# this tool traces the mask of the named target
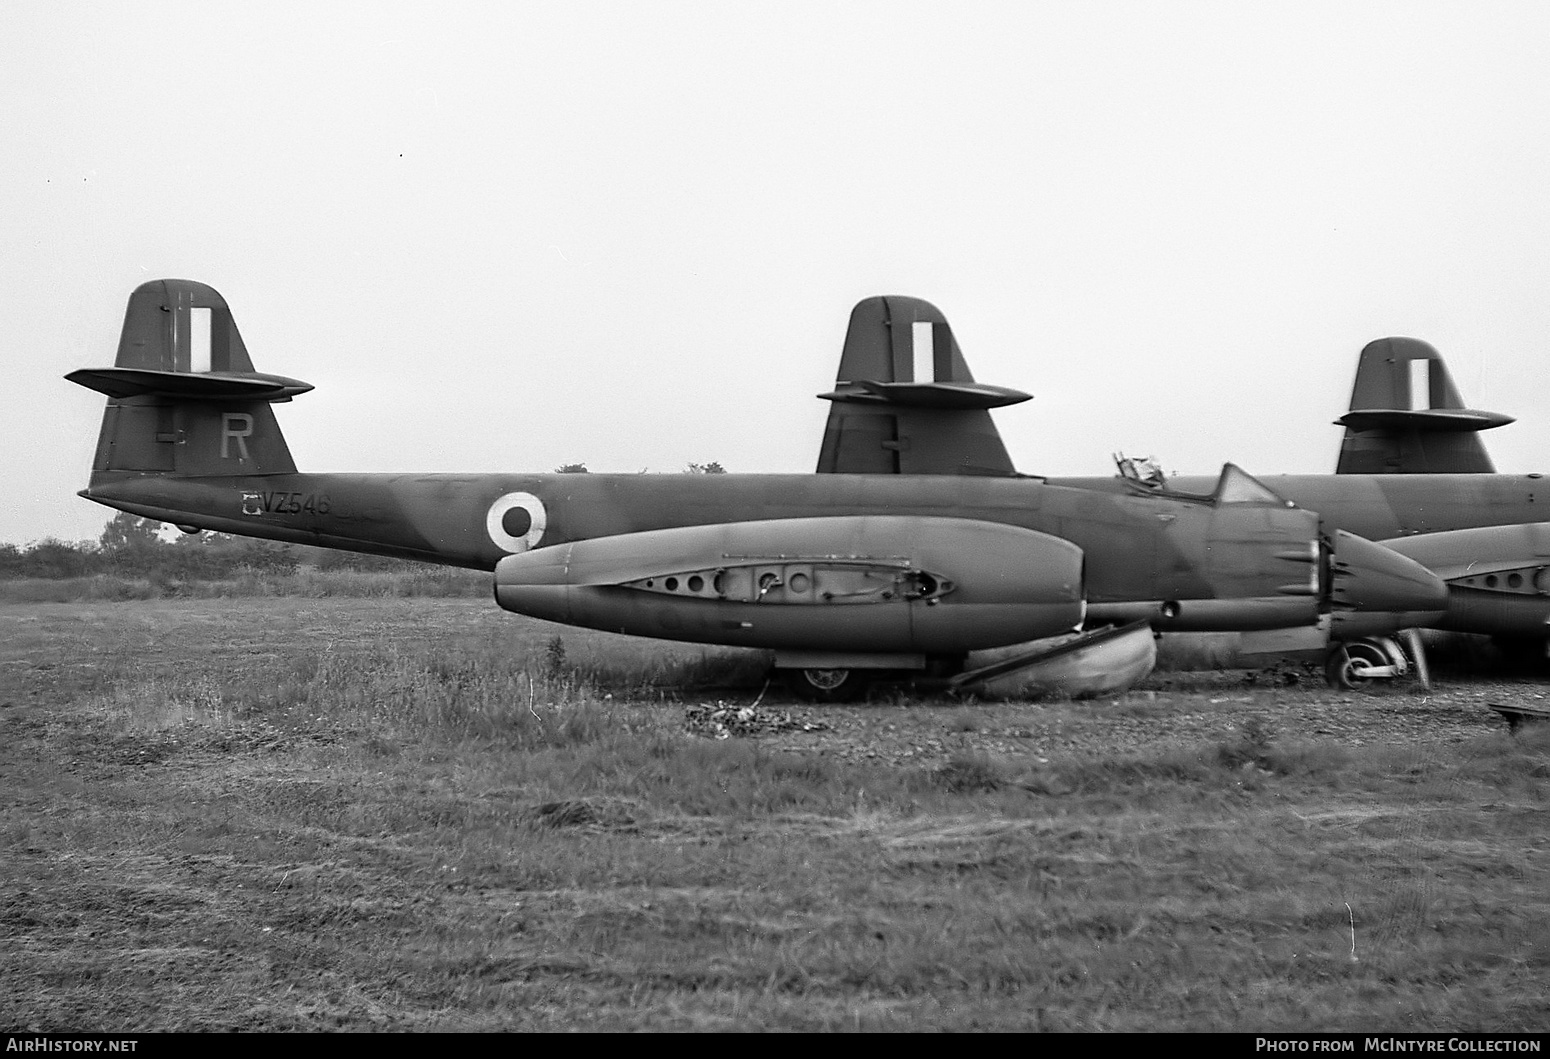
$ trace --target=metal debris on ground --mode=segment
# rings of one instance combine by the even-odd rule
[[[752,706],[737,707],[719,702],[692,706],[685,708],[685,729],[691,734],[708,738],[725,739],[734,736],[750,736],[783,732],[800,732],[823,731],[832,728],[828,723],[794,720],[789,713],[777,713]]]
[[[1539,707],[1514,704],[1506,705],[1495,703],[1487,703],[1488,707],[1503,717],[1509,725],[1509,730],[1515,733],[1524,723],[1541,723],[1550,721],[1550,709]]]

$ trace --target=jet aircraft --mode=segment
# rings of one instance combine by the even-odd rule
[[[209,530],[490,570],[497,604],[508,610],[570,625],[683,641],[770,649],[797,689],[819,698],[851,695],[879,672],[945,678],[962,671],[969,653],[1137,621],[1168,630],[1291,630],[1337,646],[1442,620],[1450,592],[1422,562],[1323,520],[1316,505],[1290,502],[1231,464],[1199,494],[1135,486],[1064,485],[1014,473],[986,411],[1027,395],[974,382],[945,320],[929,303],[903,298],[869,298],[854,313],[818,475],[312,474],[297,470],[272,407],[312,390],[304,381],[256,371],[224,298],[204,283],[169,279],[146,283],[131,293],[114,367],[74,371],[66,377],[109,398],[85,498],[194,532]],[[1470,526],[1467,504],[1443,512],[1428,504],[1426,518]],[[1376,516],[1361,524],[1389,537],[1394,526]]]
[[[1321,517],[1322,533],[1354,533],[1423,564],[1449,586],[1443,614],[1418,625],[1488,635],[1520,651],[1544,656],[1550,629],[1550,492],[1540,474],[1496,474],[1477,433],[1512,422],[1507,415],[1466,408],[1439,353],[1426,343],[1407,338],[1383,338],[1369,344],[1361,353],[1349,411],[1336,422],[1347,428],[1334,475],[1280,475],[1260,480],[1278,496]],[[855,309],[835,391],[821,396],[833,402],[817,471],[823,473],[1016,475],[988,413],[990,397],[977,409],[932,404],[918,382],[920,369],[904,364],[897,350],[866,336],[929,327],[953,356],[933,365],[938,386],[1005,395],[1014,393],[974,382],[938,309],[918,299],[891,297],[864,301]],[[1246,636],[1248,649],[1329,647],[1327,673],[1333,682],[1348,687],[1404,670],[1408,663],[1395,640],[1385,634],[1325,637],[1316,626]],[[1134,461],[1122,461],[1118,476],[1046,478],[1044,484],[1136,498],[1190,496],[1212,489],[1212,479],[1140,473]],[[1145,619],[1160,632],[1183,627],[1154,601],[1106,601],[1089,609],[1113,620]]]

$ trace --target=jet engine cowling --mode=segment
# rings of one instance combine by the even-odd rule
[[[1427,567],[1448,586],[1446,615],[1432,624],[1439,628],[1508,637],[1542,640],[1550,635],[1550,523],[1482,527],[1423,534],[1386,541],[1385,546]]]
[[[766,520],[651,530],[555,545],[508,556],[495,567],[495,596],[504,609],[563,623],[649,637],[789,650],[950,655],[1057,635],[1079,628],[1084,618],[1083,552],[1071,542],[1034,530],[971,519],[901,516],[841,516]]]
[[[1385,635],[1407,628],[1431,626],[1442,618],[1448,605],[1449,593],[1442,580],[1424,565],[1395,550],[1342,530],[1333,532],[1327,548],[1326,594],[1332,618],[1331,634],[1334,639],[1353,640],[1366,636]]]

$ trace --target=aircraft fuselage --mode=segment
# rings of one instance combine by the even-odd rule
[[[1123,607],[1109,616],[1128,619],[1164,612],[1172,629],[1280,627],[1315,622],[1317,587],[1307,588],[1319,533],[1317,514],[1273,503],[1231,504],[1057,486],[1026,478],[846,475],[380,474],[283,474],[256,476],[184,477],[99,472],[84,496],[113,507],[182,526],[492,570],[506,556],[558,544],[680,527],[841,516],[948,518],[1018,527],[1067,541],[1081,549],[1084,599],[1094,608]],[[1387,554],[1359,560],[1387,566]]]
[[[1197,570],[1205,560],[1200,545],[1212,511],[1209,505],[1052,486],[1035,479],[926,476],[812,475],[486,474],[294,474],[245,477],[99,476],[83,497],[170,523],[298,543],[317,544],[491,571],[507,554],[554,544],[668,528],[770,519],[852,515],[913,515],[974,519],[1040,531],[1071,540],[1087,554],[1088,597],[1095,600],[1135,598],[1192,598],[1211,595],[1209,583]],[[534,533],[535,512],[509,501],[507,510],[492,516],[502,498],[525,495],[536,500],[543,526]]]

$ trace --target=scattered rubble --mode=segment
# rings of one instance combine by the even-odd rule
[[[798,721],[788,712],[776,713],[753,705],[740,707],[728,705],[719,701],[713,705],[704,704],[687,707],[685,711],[685,730],[694,735],[718,739],[790,732],[811,732],[828,730],[832,725],[822,721]]]

